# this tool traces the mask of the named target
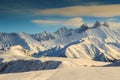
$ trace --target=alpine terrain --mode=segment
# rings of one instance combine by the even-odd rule
[[[109,67],[115,67],[120,66],[120,61],[119,63],[120,57],[120,30],[118,29],[114,29],[110,26],[108,22],[100,23],[102,22],[96,21],[93,26],[89,26],[86,24],[81,25],[80,27],[75,29],[71,29],[64,27],[57,30],[56,32],[52,33],[45,31],[41,33],[32,34],[22,33],[7,33],[1,32],[0,35],[0,80],[57,80],[72,80],[76,78],[76,80],[80,80],[80,78],[86,80],[92,79],[92,80],[106,80],[118,80],[120,79],[119,74],[120,70],[119,67],[110,69]],[[102,77],[100,79],[96,76]],[[94,78],[91,76],[96,75]],[[19,77],[15,79],[14,77]]]

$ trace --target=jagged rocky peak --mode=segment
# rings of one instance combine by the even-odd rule
[[[47,31],[45,31],[41,33],[33,34],[31,35],[35,40],[40,41],[46,41],[51,39],[55,39],[55,35]]]
[[[41,36],[42,36],[48,40],[51,39],[55,39],[55,35],[47,31],[43,31],[45,32],[42,32]]]
[[[103,24],[105,27],[109,27],[109,23],[106,21],[105,20]]]
[[[59,29],[54,33],[56,34],[60,34],[69,30],[65,27],[63,27]]]
[[[40,34],[42,35],[48,35],[52,33],[49,33],[51,32],[45,31]]]
[[[59,29],[53,34],[58,35],[62,35],[67,36],[71,36],[72,34],[73,29],[69,29],[65,27],[63,27]]]
[[[83,24],[80,26],[81,27],[75,30],[77,31],[75,32],[80,33],[87,30],[88,28],[87,24]]]
[[[82,28],[80,29],[84,31],[88,29],[88,28],[87,24],[83,24],[83,26],[82,24],[80,28]]]
[[[94,28],[102,26],[102,24],[98,21],[96,21],[93,27]]]

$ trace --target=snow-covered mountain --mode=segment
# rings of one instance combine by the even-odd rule
[[[55,35],[47,31],[44,31],[44,32],[36,34],[31,34],[32,37],[38,41],[46,41],[50,39],[55,39]]]
[[[47,50],[36,55],[39,57],[44,56],[54,56],[61,57],[76,58],[89,59],[101,61],[112,61],[119,60],[120,58],[120,32],[118,30],[114,30],[110,28],[108,23],[106,22],[105,22],[102,24],[98,21],[97,20],[93,27],[90,27],[90,28],[85,25],[80,28],[73,30],[75,29],[71,29],[63,28],[59,30],[58,29],[59,33],[57,31],[56,39],[50,40],[44,43],[44,42],[41,43],[45,46],[49,45],[57,45],[54,48]],[[68,34],[69,31],[70,35],[68,36],[65,35]],[[83,29],[85,30],[80,30]],[[44,44],[47,43],[49,44]],[[62,44],[62,48],[61,46]]]
[[[37,41],[34,39],[29,35],[25,33],[0,33],[0,50],[8,50],[11,46],[20,45],[25,49],[25,50],[30,51],[31,54],[39,51],[43,51],[46,49],[42,46],[41,45],[38,41]]]
[[[86,25],[88,24],[83,24],[80,28],[74,29],[69,29],[65,27],[58,29],[55,33],[51,33],[46,31],[42,33],[35,34],[17,33],[0,33],[0,49],[2,50],[6,48],[4,47],[9,47],[15,45],[21,45],[25,50],[32,51],[32,53],[36,53],[32,56],[36,57],[49,56],[61,57],[76,58],[89,59],[101,61],[110,61],[119,60],[120,58],[120,32],[119,30],[111,29],[110,24],[109,26],[108,22],[104,22],[102,25],[99,21],[96,21],[92,28]]]

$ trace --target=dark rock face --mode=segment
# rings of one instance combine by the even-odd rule
[[[96,21],[93,27],[94,28],[96,28],[102,26],[102,24],[98,21]]]
[[[68,31],[69,30],[65,27],[63,27],[59,29],[53,34],[61,34]]]
[[[109,27],[109,23],[105,21],[103,24],[105,27]]]
[[[69,29],[65,27],[63,27],[59,29],[53,34],[58,35],[62,35],[67,36],[71,36],[72,34],[73,29]]]
[[[80,27],[81,31],[86,31],[88,28],[89,27],[85,24],[84,24]]]
[[[40,41],[46,41],[51,39],[55,39],[55,35],[46,31],[44,31],[44,32],[36,34],[33,34],[31,35],[35,40]]]
[[[79,33],[80,33],[87,30],[88,28],[87,24],[82,24],[84,25],[80,25],[82,26],[75,31]]]
[[[42,62],[39,60],[14,60],[16,61],[4,62],[0,62],[0,74],[9,73],[25,72],[29,71],[44,70],[56,69],[61,63],[60,61],[53,61],[49,60],[51,61]]]

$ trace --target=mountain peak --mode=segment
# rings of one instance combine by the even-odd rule
[[[78,31],[80,33],[87,30],[88,28],[87,24],[82,24]]]
[[[103,25],[107,27],[109,27],[109,23],[106,21],[104,21]]]
[[[68,29],[65,27],[63,27],[59,29],[54,33],[56,34],[60,34],[67,31]]]
[[[88,25],[84,23],[84,24],[81,25],[82,28],[82,26],[86,26]]]
[[[67,27],[63,27],[59,29],[57,30],[59,31],[66,31],[67,29]]]
[[[46,31],[45,31],[40,34],[45,35],[52,34],[50,32]]]
[[[98,21],[96,21],[93,27],[95,28],[103,25]]]

